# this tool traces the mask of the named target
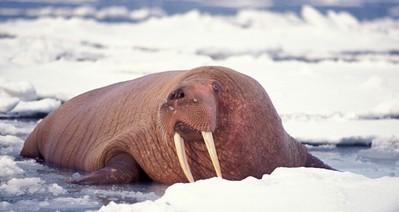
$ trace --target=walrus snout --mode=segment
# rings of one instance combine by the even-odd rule
[[[167,95],[166,102],[161,105],[160,110],[160,118],[165,128],[170,136],[175,132],[176,126],[180,122],[185,124],[185,127],[191,128],[200,131],[205,131],[214,132],[217,127],[217,123],[218,93],[222,90],[220,84],[210,80],[203,80],[199,81],[191,81],[185,82],[175,88]],[[184,126],[178,128],[184,128]]]
[[[185,175],[189,182],[193,182],[194,180],[186,157],[184,140],[193,141],[203,139],[209,154],[217,176],[222,178],[222,175],[216,150],[213,137],[213,132],[217,129],[218,103],[218,93],[222,91],[221,85],[214,81],[206,79],[202,79],[193,81],[192,80],[184,82],[179,86],[170,92],[165,103],[161,105],[160,112],[161,121],[168,134],[173,137],[176,149],[176,153],[178,157],[180,165]]]

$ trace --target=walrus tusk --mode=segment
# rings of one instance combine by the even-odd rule
[[[185,175],[189,182],[194,182],[194,179],[191,172],[187,159],[185,151],[184,141],[182,137],[177,133],[175,133],[174,136],[174,141],[176,149],[176,151],[179,161],[181,167]]]
[[[211,160],[216,172],[216,175],[221,178],[222,178],[221,170],[220,168],[219,161],[216,150],[213,137],[212,132],[208,132],[202,131],[202,135],[210,156]]]

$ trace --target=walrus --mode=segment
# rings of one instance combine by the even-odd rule
[[[132,80],[118,83],[84,93],[68,101],[41,121],[27,138],[21,152],[24,157],[36,158],[58,167],[84,171],[88,173],[70,182],[81,184],[115,184],[135,182],[149,178],[154,181],[165,184],[180,182],[193,182],[198,179],[204,179],[216,176],[231,180],[240,180],[250,176],[261,178],[263,174],[268,174],[278,167],[312,167],[333,169],[307,152],[306,148],[287,133],[284,129],[281,120],[264,88],[254,79],[226,67],[204,66],[188,70],[156,73]]]

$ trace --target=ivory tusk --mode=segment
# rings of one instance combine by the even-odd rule
[[[189,182],[194,182],[194,179],[191,172],[187,159],[185,151],[184,141],[182,137],[179,134],[175,132],[174,137],[174,144],[175,142],[176,151],[179,161],[181,167],[185,175]]]
[[[213,137],[212,132],[208,132],[202,131],[202,135],[210,156],[211,160],[216,172],[216,175],[221,178],[222,178],[222,175],[220,167],[219,161],[216,150]]]

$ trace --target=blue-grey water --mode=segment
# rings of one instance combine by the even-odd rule
[[[299,14],[304,5],[309,5],[315,8],[322,13],[327,13],[328,11],[343,12],[347,12],[351,14],[359,20],[369,20],[387,17],[395,18],[399,18],[399,1],[393,0],[382,0],[336,1],[338,2],[330,1],[322,1],[300,0],[302,1],[286,0],[254,1],[247,4],[233,4],[229,1],[189,0],[115,0],[111,1],[107,0],[65,1],[30,0],[6,0],[0,2],[0,21],[5,21],[17,18],[36,18],[39,16],[30,12],[35,9],[72,9],[85,6],[94,8],[98,10],[113,7],[122,7],[128,10],[135,10],[145,8],[157,8],[163,11],[168,15],[183,13],[193,10],[198,10],[206,13],[218,15],[232,15],[241,9],[248,8],[262,10],[268,10],[280,13],[284,13],[289,12]],[[95,17],[88,16],[87,18],[92,18],[107,22],[116,22],[133,21],[127,17],[111,17],[99,19]],[[239,1],[231,1],[234,2],[241,2]]]

